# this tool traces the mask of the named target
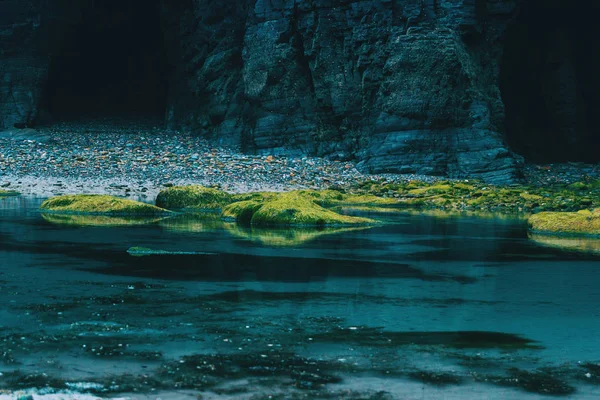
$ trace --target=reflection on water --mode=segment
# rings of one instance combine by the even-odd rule
[[[138,392],[150,398],[196,398],[200,392],[207,398],[424,399],[536,399],[552,395],[591,399],[600,396],[600,257],[591,253],[571,252],[529,241],[523,220],[393,213],[385,217],[392,223],[368,229],[310,231],[242,229],[205,216],[181,217],[142,224],[57,224],[36,212],[40,199],[14,198],[0,200],[0,388],[12,392],[38,387],[48,392],[79,392],[115,397]],[[131,247],[159,249],[169,253],[134,257],[126,252]]]
[[[95,215],[70,215],[62,214],[42,213],[42,218],[48,222],[59,225],[82,226],[107,226],[111,227],[140,225],[151,224],[159,221],[161,219],[144,217],[119,217]]]
[[[594,237],[560,237],[536,234],[531,234],[530,239],[542,245],[572,251],[588,253],[595,253],[600,254],[600,238]]]

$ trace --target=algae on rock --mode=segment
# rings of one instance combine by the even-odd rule
[[[99,215],[122,216],[149,216],[168,215],[170,211],[140,202],[106,195],[70,195],[54,197],[43,202],[41,207],[42,212],[69,214],[82,214]]]
[[[232,195],[224,191],[212,188],[195,185],[191,186],[183,186],[167,188],[159,193],[156,200],[156,206],[167,209],[176,210],[198,211],[220,209],[230,204],[233,200]]]
[[[375,222],[369,219],[342,215],[321,206],[305,192],[298,191],[283,193],[277,193],[259,200],[248,200],[234,203],[226,207],[222,213],[222,217],[227,220],[233,220],[239,223],[260,226],[286,225],[305,226],[366,225]]]
[[[592,211],[584,210],[576,212],[544,212],[532,215],[528,221],[530,230],[536,233],[541,233],[559,235],[581,235],[600,236],[600,209]]]
[[[394,183],[371,181],[366,181],[352,188],[355,192],[369,194],[396,200],[396,204],[409,208],[430,209],[440,209],[452,211],[474,211],[516,213],[527,213],[543,211],[576,211],[586,208],[600,207],[600,181],[590,181],[569,185],[554,185],[547,187],[507,186],[497,186],[485,184],[481,182],[471,182],[442,181],[430,183],[417,181],[405,183]]]

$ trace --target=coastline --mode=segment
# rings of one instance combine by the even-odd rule
[[[369,180],[397,183],[415,180],[427,182],[441,181],[448,178],[437,176],[383,174],[375,175],[360,173],[353,161],[341,161],[315,157],[243,154],[238,149],[218,146],[202,138],[175,131],[167,131],[148,121],[117,125],[95,121],[83,123],[66,123],[30,131],[28,138],[0,139],[0,188],[18,192],[26,196],[45,197],[66,194],[104,194],[123,196],[142,201],[152,201],[164,187],[195,184],[216,187],[232,193],[260,191],[287,191],[297,189],[325,189],[331,187],[346,187]],[[526,165],[524,169],[524,185],[539,186],[574,183],[584,176],[600,179],[600,164],[564,163],[543,165]]]

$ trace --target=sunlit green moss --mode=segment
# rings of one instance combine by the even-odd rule
[[[261,200],[250,200],[231,204],[224,209],[222,214],[223,218],[241,223],[248,223],[255,226],[286,225],[307,226],[357,225],[375,223],[369,219],[342,215],[318,205],[309,195],[300,191],[295,192],[279,193]]]
[[[532,215],[528,220],[530,229],[534,232],[539,232],[553,234],[597,235],[600,235],[600,210],[591,211],[587,210],[582,210],[578,212],[544,212]]]
[[[157,195],[156,204],[159,207],[172,210],[186,210],[190,211],[199,210],[197,211],[216,209],[220,209],[230,204],[233,200],[231,194],[217,189],[204,187],[203,186],[193,185],[194,186],[174,187],[163,190]]]
[[[165,215],[170,213],[169,211],[147,204],[131,200],[105,195],[66,195],[52,198],[43,202],[40,209],[45,212],[49,212],[67,214],[88,214],[92,215],[131,216],[150,216]]]
[[[379,207],[393,205],[398,203],[397,199],[389,198],[383,198],[368,194],[353,194],[343,193],[339,191],[331,190],[301,190],[296,192],[298,195],[306,197],[323,207],[330,207],[338,205],[354,205]]]
[[[264,201],[256,200],[248,200],[246,201],[241,201],[233,203],[223,209],[221,216],[224,220],[228,221],[235,222],[242,224],[250,224],[255,213],[257,211],[262,207]]]
[[[71,226],[99,226],[108,227],[131,226],[152,224],[161,220],[163,218],[125,216],[119,217],[100,215],[78,215],[72,214],[42,213],[43,219],[53,224]]]
[[[588,180],[570,185],[562,185],[558,184],[546,187],[510,186],[496,186],[473,181],[465,182],[444,181],[429,183],[415,181],[407,183],[393,183],[368,181],[360,183],[348,190],[354,194],[369,194],[394,200],[404,206],[412,208],[503,213],[526,213],[545,211],[576,211],[587,208],[600,208],[600,180]]]
[[[247,201],[251,200],[260,201],[276,196],[278,192],[248,192],[250,193],[245,193],[232,195],[232,201],[235,202]]]

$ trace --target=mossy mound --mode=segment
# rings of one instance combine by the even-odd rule
[[[544,212],[537,214],[531,216],[528,221],[530,230],[536,233],[563,235],[581,235],[600,236],[600,209],[595,211],[583,210],[576,212]]]
[[[156,201],[156,206],[167,209],[176,210],[199,211],[221,209],[233,202],[232,195],[226,192],[217,189],[204,187],[202,186],[195,185],[191,186],[172,187],[161,191],[158,195]]]
[[[0,190],[0,197],[9,197],[20,196],[20,193],[15,191]]]
[[[342,215],[321,206],[303,190],[285,193],[278,193],[266,196],[261,200],[249,200],[233,203],[223,209],[222,217],[227,220],[232,220],[244,224],[250,224],[254,226],[275,226],[279,225],[290,226],[326,226],[349,225],[362,225],[374,223],[374,221],[369,219]]]
[[[66,195],[52,198],[43,202],[40,209],[44,212],[67,214],[80,214],[99,215],[122,216],[152,216],[165,215],[170,213],[170,211],[140,202],[106,195]]]

